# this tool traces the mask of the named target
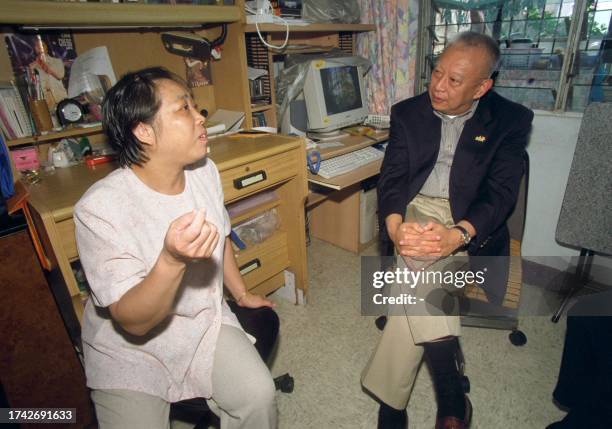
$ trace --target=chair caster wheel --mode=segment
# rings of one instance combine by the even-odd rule
[[[527,338],[525,334],[522,331],[518,330],[513,330],[509,335],[509,339],[511,343],[515,346],[522,346],[526,344],[527,342]]]
[[[386,316],[382,315],[384,316],[380,316],[375,320],[375,324],[378,330],[383,331],[386,325],[387,321],[387,316]]]
[[[289,393],[293,392],[294,388],[294,379],[287,373],[273,379],[274,381],[276,390],[279,390],[284,393]]]
[[[468,377],[466,376],[461,376],[461,382],[463,389],[464,393],[467,394],[470,392],[470,381]]]

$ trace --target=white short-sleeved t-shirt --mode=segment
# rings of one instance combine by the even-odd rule
[[[156,192],[147,186],[128,168],[120,168],[93,185],[76,205],[74,214],[78,251],[91,291],[91,298],[86,305],[82,334],[88,387],[95,389],[128,389],[155,395],[171,402],[196,397],[208,397],[212,396],[211,375],[215,347],[221,323],[241,328],[236,318],[223,299],[223,258],[225,238],[230,232],[230,221],[223,203],[223,194],[218,170],[210,159],[205,159],[185,171],[186,183],[184,191],[177,195],[167,195]],[[198,208],[206,208],[206,219],[218,227],[220,239],[211,259],[189,263],[178,291],[171,315],[144,337],[131,336],[112,321],[107,307],[120,299],[123,294],[141,281],[151,270],[158,258],[170,223],[182,215]]]

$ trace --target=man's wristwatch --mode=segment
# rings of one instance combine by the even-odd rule
[[[452,227],[460,231],[464,245],[467,246],[470,242],[472,238],[467,230],[467,229],[462,226],[458,225],[455,225]]]

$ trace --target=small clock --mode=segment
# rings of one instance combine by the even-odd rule
[[[60,123],[64,126],[81,122],[83,121],[85,114],[85,109],[83,105],[79,102],[77,100],[68,98],[69,99],[65,99],[58,103],[57,108],[57,113]]]

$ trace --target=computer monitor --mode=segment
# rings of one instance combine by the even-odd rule
[[[350,56],[337,59],[317,59],[310,61],[305,79],[303,92],[307,116],[307,131],[318,133],[333,133],[341,128],[361,123],[367,117],[368,111],[366,104],[365,88],[363,78],[363,68],[357,65],[359,60]]]

